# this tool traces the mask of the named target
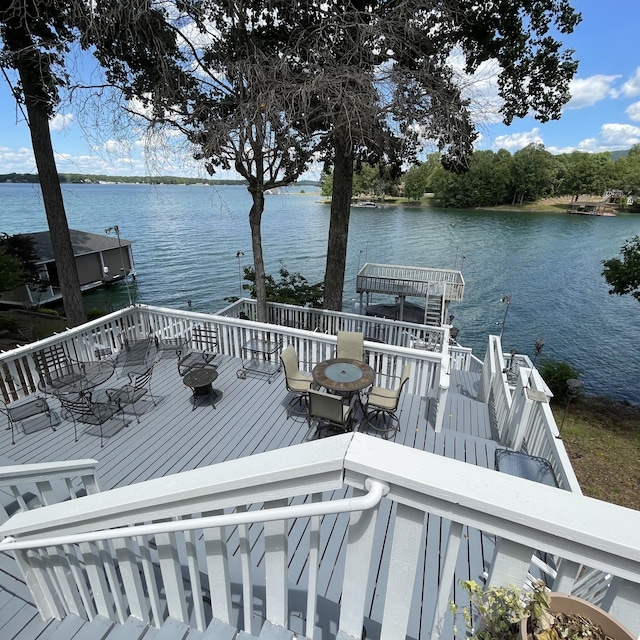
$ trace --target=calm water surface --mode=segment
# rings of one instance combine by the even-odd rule
[[[640,216],[597,217],[396,207],[352,210],[345,287],[345,308],[355,297],[355,274],[365,261],[442,268],[461,268],[466,282],[465,299],[451,307],[462,342],[483,358],[489,333],[498,333],[505,309],[499,298],[508,294],[513,296],[503,336],[503,347],[532,355],[534,341],[539,337],[547,341],[542,355],[567,361],[580,370],[588,393],[599,393],[640,403],[640,304],[631,297],[610,296],[601,274],[602,260],[615,256],[625,240],[640,232]],[[245,187],[110,185],[71,185],[63,187],[69,227],[99,233],[117,223],[124,238],[134,241],[133,252],[138,275],[133,292],[137,302],[187,309],[189,299],[195,311],[214,312],[225,306],[225,297],[239,294],[239,268],[252,263],[248,215],[250,199]],[[323,280],[330,207],[319,202],[319,195],[295,193],[268,197],[262,225],[266,270],[275,275],[282,259],[289,270],[300,272],[311,281]],[[0,184],[0,230],[11,234],[45,230],[47,225],[38,186]],[[127,302],[124,285],[88,296],[92,302],[110,296],[119,307]]]

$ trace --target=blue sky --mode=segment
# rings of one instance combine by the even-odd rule
[[[532,142],[543,144],[551,153],[562,153],[576,150],[594,152],[627,149],[640,142],[640,15],[640,0],[573,0],[573,6],[583,14],[583,20],[574,33],[565,37],[566,46],[575,50],[580,66],[571,88],[572,100],[565,106],[561,120],[542,124],[530,117],[514,121],[509,127],[486,121],[479,126],[481,136],[475,147],[482,149],[508,149],[512,153]],[[59,172],[122,175],[164,175],[205,176],[204,170],[187,156],[157,151],[159,147],[150,147],[132,133],[124,144],[113,132],[93,130],[89,137],[83,133],[89,126],[73,105],[64,105],[51,122],[53,142]],[[17,109],[5,78],[0,80],[0,109],[3,125],[0,134],[0,173],[36,173],[28,129],[22,115]],[[493,92],[490,85],[478,89],[488,96]],[[233,174],[219,173],[215,177],[238,177]]]

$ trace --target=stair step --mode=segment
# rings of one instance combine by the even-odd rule
[[[73,640],[105,640],[109,635],[114,625],[113,621],[103,616],[97,615],[91,622],[85,623],[75,636],[73,636]]]
[[[74,637],[87,622],[81,618],[72,614],[69,614],[63,619],[50,636],[48,636],[47,640],[68,640]]]
[[[259,634],[260,640],[292,640],[295,634],[281,626],[272,623],[266,620]]]
[[[171,618],[167,618],[153,640],[184,640],[187,638],[190,628],[187,624]]]
[[[235,640],[237,632],[236,628],[217,619],[213,619],[208,626],[203,636],[203,640]]]
[[[140,640],[144,637],[147,640],[151,640],[151,635],[147,635],[147,633],[150,629],[148,624],[136,617],[131,616],[121,625],[116,625],[108,637],[108,640]]]
[[[257,637],[245,631],[239,631],[237,635],[236,640],[257,640]]]

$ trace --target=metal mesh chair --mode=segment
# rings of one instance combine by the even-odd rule
[[[104,437],[109,437],[127,425],[125,421],[123,408],[115,402],[92,401],[91,392],[79,394],[60,394],[58,398],[64,411],[72,418],[74,426],[74,437],[77,442],[77,422],[90,425],[84,432],[92,435],[99,435],[101,446],[104,446]],[[117,415],[121,413],[122,425],[114,424],[105,434],[104,425]]]
[[[541,483],[549,486],[558,487],[558,483],[551,465],[549,461],[542,457],[529,455],[522,452],[501,448],[496,450],[494,455],[495,463],[495,469],[504,473]]]
[[[121,387],[110,389],[106,389],[105,392],[110,402],[123,407],[131,405],[138,424],[140,422],[140,418],[136,409],[136,403],[146,395],[148,394],[152,401],[155,407],[156,401],[151,392],[151,379],[154,367],[153,363],[147,370],[141,373],[132,372],[128,374],[129,382]]]
[[[15,444],[15,427],[21,426],[25,434],[29,434],[43,429],[50,428],[55,432],[57,426],[60,422],[59,416],[55,412],[51,411],[49,404],[45,398],[38,396],[31,396],[9,403],[3,402],[4,408],[0,405],[0,410],[7,415],[8,425],[7,430],[11,429],[12,444]]]
[[[180,375],[183,376],[189,371],[196,368],[215,367],[211,364],[214,359],[218,349],[217,330],[206,327],[199,326],[194,328],[192,337],[190,343],[184,345],[178,351],[178,370]]]

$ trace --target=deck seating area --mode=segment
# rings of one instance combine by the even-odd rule
[[[129,416],[126,428],[120,429],[100,447],[100,436],[83,433],[82,425],[78,422],[78,441],[75,443],[73,419],[64,413],[56,396],[47,396],[49,405],[62,419],[55,431],[24,433],[16,428],[15,445],[11,445],[11,431],[0,431],[0,445],[7,458],[19,464],[95,457],[99,461],[98,472],[102,488],[108,489],[236,458],[302,443],[308,434],[307,414],[287,416],[287,407],[292,397],[285,387],[284,371],[279,372],[270,384],[264,377],[248,375],[244,380],[236,375],[242,364],[240,359],[222,355],[216,357],[218,375],[215,388],[223,392],[214,409],[209,403],[201,403],[192,411],[192,391],[182,383],[175,355],[161,357],[154,367],[151,388],[157,407],[150,399],[142,398],[137,409],[140,414],[140,424],[136,422],[132,407],[122,407]],[[394,441],[414,448],[445,453],[449,451],[449,441],[458,441],[465,436],[446,429],[438,435],[426,424],[431,405],[427,399],[403,392],[397,413],[400,421],[399,431],[393,435]],[[465,413],[465,424],[471,425],[475,442],[483,429],[486,437],[490,435],[486,405],[479,404],[479,411]],[[486,442],[490,458],[479,463],[489,468],[493,466],[493,443]],[[107,390],[116,382],[116,374],[102,385]],[[459,404],[455,393],[447,400],[453,408]],[[454,414],[448,412],[449,421],[454,422]],[[360,411],[355,419],[363,418]]]
[[[101,439],[95,429],[75,425],[53,393],[46,400],[60,420],[55,431],[20,430],[0,430],[1,465],[94,459],[101,490],[113,493],[88,496],[72,518],[66,504],[51,507],[55,517],[69,518],[71,530],[82,517],[102,528],[166,520],[166,512],[184,521],[231,508],[234,516],[257,511],[254,523],[199,530],[197,545],[183,532],[175,557],[205,546],[210,558],[193,556],[193,567],[202,574],[221,566],[228,572],[234,627],[249,629],[251,616],[289,625],[304,618],[322,621],[322,638],[334,637],[338,624],[350,636],[359,637],[363,619],[368,638],[393,637],[397,607],[403,608],[402,638],[453,637],[453,621],[447,612],[449,599],[464,598],[458,579],[523,582],[527,577],[533,550],[542,550],[568,560],[555,582],[570,592],[582,562],[608,576],[620,576],[625,585],[637,583],[637,543],[630,543],[624,525],[609,531],[604,524],[614,517],[634,528],[638,518],[591,499],[587,507],[600,515],[584,529],[582,515],[586,498],[582,498],[537,376],[521,371],[513,397],[505,376],[499,339],[491,339],[484,364],[474,370],[464,349],[442,353],[365,342],[365,356],[377,379],[398,377],[409,362],[412,370],[395,410],[398,429],[373,430],[363,419],[363,403],[353,403],[358,434],[335,435],[310,443],[307,416],[287,411],[294,395],[287,387],[278,352],[262,350],[257,357],[270,367],[247,367],[246,345],[262,336],[279,349],[294,346],[302,372],[335,356],[336,335],[254,323],[232,315],[225,317],[137,307],[71,332],[62,339],[70,355],[87,361],[96,343],[112,346],[116,372],[91,392],[97,396],[126,382],[131,371],[149,363],[146,350],[141,363],[133,363],[118,353],[117,337],[124,332],[135,342],[161,333],[172,348],[155,349],[151,393],[124,407],[127,424]],[[59,624],[76,625],[75,615],[49,626],[41,621],[10,552],[0,551],[0,608],[12,612],[11,620],[0,619],[0,638],[23,640],[45,638]],[[217,332],[215,402],[194,402],[194,391],[182,378],[173,341],[202,322]],[[562,491],[495,471],[496,448],[519,448],[524,443],[529,454],[547,458]],[[34,390],[38,385],[30,363],[35,346],[5,356],[5,397],[19,395],[9,383],[15,380]],[[387,486],[388,493],[375,508],[375,514],[331,511],[335,502],[362,498],[369,481]],[[184,563],[168,572],[183,571],[184,591],[195,595],[190,606],[209,600],[210,608],[200,615],[209,620],[224,596],[199,587]],[[286,516],[269,524],[259,519],[268,509],[313,506],[316,501],[330,509],[321,516]],[[8,522],[5,530],[16,536],[50,526],[35,512],[26,512]],[[347,315],[320,318],[354,331],[356,319]],[[305,591],[318,597],[311,612],[301,604]],[[150,553],[170,539],[161,533],[153,537]],[[20,498],[0,487],[2,506]],[[546,502],[545,511],[530,513],[525,504]],[[189,618],[195,612],[177,618],[203,629],[202,621]],[[190,488],[168,476],[183,472]],[[165,604],[176,613],[177,600],[167,594]],[[454,362],[468,362],[462,371],[452,367]],[[439,345],[449,345],[446,327]],[[623,613],[633,616],[636,610],[631,603]],[[368,580],[351,577],[368,570]],[[416,580],[404,578],[403,564]],[[310,630],[293,626],[289,629],[302,634]],[[241,459],[258,455],[261,463]],[[610,585],[594,587],[602,594]],[[137,492],[129,486],[144,482]]]
[[[132,407],[123,407],[129,414],[126,427],[119,429],[101,445],[99,434],[83,433],[79,423],[77,442],[74,436],[74,424],[54,396],[48,396],[49,404],[63,417],[55,432],[17,433],[12,446],[10,431],[0,431],[0,442],[5,455],[3,462],[19,464],[93,458],[97,460],[97,473],[102,491],[222,462],[303,443],[310,433],[306,414],[288,416],[287,408],[292,395],[286,388],[284,372],[279,372],[270,383],[264,376],[237,376],[242,364],[240,359],[218,354],[216,360],[218,375],[215,387],[223,392],[214,409],[209,403],[200,403],[193,410],[191,390],[182,383],[175,354],[166,351],[156,360],[151,388],[157,405],[144,397],[138,404],[148,403],[148,408],[136,407],[141,421],[135,421]],[[492,469],[496,444],[488,439],[446,429],[437,434],[427,420],[433,413],[426,398],[403,392],[398,407],[399,430],[386,435],[397,443]],[[349,519],[347,515],[326,520],[326,554],[320,569],[321,595],[329,602],[339,601],[340,582],[332,579],[345,554],[342,545]],[[471,536],[460,578],[479,578],[492,551],[492,541],[476,531]],[[29,598],[9,555],[0,553],[0,591],[8,582],[20,601]],[[424,541],[423,566],[431,566],[439,554],[440,527],[438,518],[432,518],[433,540]],[[373,594],[367,613],[372,625],[381,613],[379,595]],[[385,437],[365,424],[360,404],[355,413],[360,429],[375,437]],[[23,615],[34,617],[33,626],[38,628],[36,608],[22,602]],[[393,504],[388,502],[379,522],[388,522],[393,516]],[[488,420],[480,413],[474,420],[477,433]],[[418,614],[412,622],[412,630],[418,638],[421,621]],[[333,500],[352,494],[349,488],[331,494]],[[382,524],[379,534],[383,548],[386,525]],[[290,559],[303,565],[307,551],[301,550],[301,560]],[[103,385],[106,390],[116,379],[116,374]],[[437,580],[437,576],[422,575],[424,581]],[[299,579],[303,585],[304,570]],[[13,497],[2,494],[5,500]]]

